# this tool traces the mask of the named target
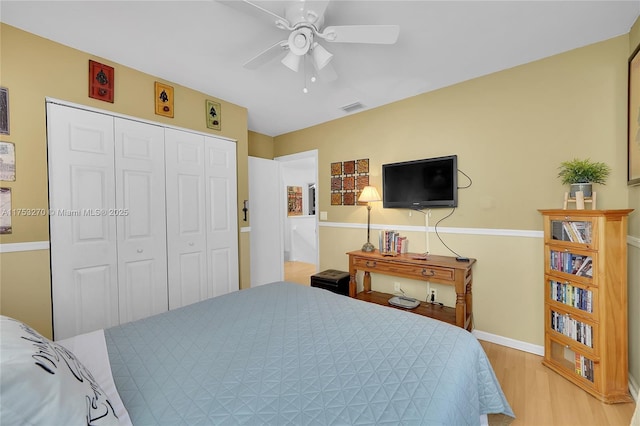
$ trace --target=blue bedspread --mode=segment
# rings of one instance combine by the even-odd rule
[[[273,283],[211,299],[156,316],[104,330],[116,387],[135,426],[156,424],[177,425],[213,424],[284,425],[428,424],[439,425],[479,424],[480,414],[489,413],[513,414],[482,348],[474,336],[459,328],[418,315],[360,301],[319,289],[288,283]]]

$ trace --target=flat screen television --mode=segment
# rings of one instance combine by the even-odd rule
[[[383,202],[383,208],[398,208],[419,209],[423,208],[456,207],[458,203],[457,170],[457,155],[448,156],[387,164],[382,164]]]

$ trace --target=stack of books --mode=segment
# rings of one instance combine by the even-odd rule
[[[380,253],[384,254],[386,253],[395,254],[408,253],[408,241],[407,237],[401,235],[397,232],[393,230],[383,230],[379,232],[379,249]]]

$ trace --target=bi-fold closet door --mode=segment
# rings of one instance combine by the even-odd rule
[[[228,293],[239,289],[237,252],[236,177],[236,158],[235,145],[212,137],[170,129],[165,129],[166,169],[167,216],[168,254],[170,261],[168,265],[169,284],[169,310],[212,297]]]
[[[231,142],[95,112],[48,103],[47,109],[53,314],[55,339],[60,339],[142,318],[209,297],[238,289],[237,263],[236,202],[235,145]],[[184,150],[174,155],[175,135],[195,135],[202,147],[202,173],[197,184],[182,178],[175,165],[191,153]],[[179,250],[178,232],[194,237],[193,216],[198,216],[205,240],[185,240],[186,248]],[[207,179],[206,160],[224,171],[217,179]],[[199,256],[200,267],[193,269],[187,259]],[[206,201],[212,198],[221,204],[207,210]],[[203,283],[198,292],[192,290],[194,282]],[[224,243],[207,243],[215,235]],[[216,147],[207,157],[205,146]],[[199,191],[204,195],[199,199],[192,194]],[[168,279],[168,274],[181,279]],[[176,188],[172,183],[182,181]]]

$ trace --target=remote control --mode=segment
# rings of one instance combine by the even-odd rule
[[[469,262],[470,260],[469,258],[465,257],[457,257],[456,260],[460,262]]]

